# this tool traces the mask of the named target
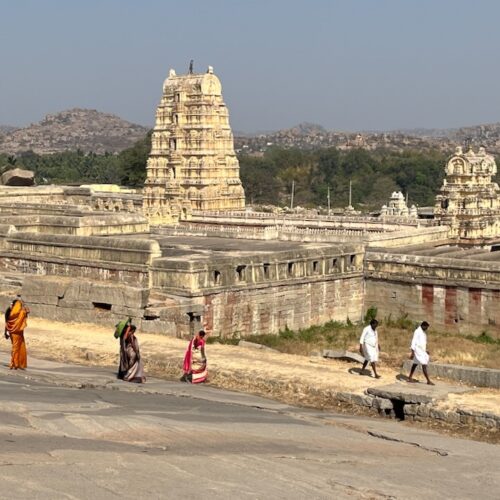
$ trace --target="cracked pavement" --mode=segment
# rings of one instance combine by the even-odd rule
[[[330,498],[483,498],[498,498],[500,483],[498,476],[500,446],[453,438],[388,420],[343,415],[299,408],[250,395],[154,379],[142,386],[115,381],[113,370],[67,365],[30,358],[31,368],[25,372],[11,372],[6,367],[7,356],[0,355],[0,499],[69,499],[148,498],[273,498],[279,499]]]

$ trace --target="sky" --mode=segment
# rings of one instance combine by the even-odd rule
[[[320,124],[331,130],[386,130],[416,128],[447,128],[500,121],[500,2],[494,0],[119,0],[0,0],[0,124],[22,126],[41,120],[44,115],[75,107],[89,108],[109,112],[136,123],[152,126],[164,79],[172,67],[179,73],[187,72],[190,59],[194,59],[194,71],[204,72],[210,64],[221,80],[233,130],[251,132],[287,128],[306,121]]]

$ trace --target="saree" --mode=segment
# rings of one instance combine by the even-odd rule
[[[24,330],[27,325],[27,317],[29,313],[29,309],[24,304],[21,300],[15,300],[9,311],[6,319],[5,328],[9,334],[12,345],[10,369],[23,369],[27,368],[27,356],[26,345],[24,335]]]
[[[207,379],[208,374],[207,365],[207,360],[203,355],[201,350],[205,345],[204,339],[195,338],[190,341],[184,357],[183,368],[184,374],[183,378],[193,384],[205,382]]]
[[[146,380],[143,363],[140,354],[140,349],[138,340],[133,333],[125,334],[120,338],[120,361],[118,374],[118,378],[128,382],[144,383]]]

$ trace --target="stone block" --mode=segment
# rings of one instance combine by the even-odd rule
[[[323,350],[321,355],[325,358],[332,359],[336,359],[350,362],[354,362],[362,364],[364,362],[364,358],[360,354],[343,350]]]
[[[269,351],[278,352],[280,352],[276,350],[264,345],[247,341],[243,340],[238,341],[238,346],[241,347],[249,348],[254,349],[259,349]]]
[[[336,399],[341,402],[343,402],[350,403],[352,400],[352,395],[353,394],[340,392],[336,394]]]
[[[455,424],[460,424],[460,415],[457,413],[452,411],[448,411],[446,415],[446,420],[448,423]]]
[[[375,409],[380,410],[393,410],[393,405],[392,401],[387,399],[375,397],[373,400],[372,404]]]
[[[447,364],[443,364],[429,363],[428,368],[430,376],[436,376],[464,382],[471,385],[479,387],[483,387],[500,388],[500,370],[476,367]],[[403,365],[401,372],[407,374],[412,364],[412,360],[406,360]]]
[[[1,184],[9,186],[30,186],[34,185],[34,172],[27,170],[18,168],[14,168],[3,173],[0,179]]]
[[[445,411],[434,409],[431,408],[429,412],[430,419],[431,418],[446,421],[447,419],[447,412]]]
[[[365,395],[352,394],[351,397],[351,402],[354,404],[361,406],[368,407],[372,407],[373,405],[373,397]]]
[[[411,416],[417,415],[419,404],[405,404],[403,407],[404,414],[407,415],[413,415]]]
[[[417,415],[421,417],[429,417],[429,413],[430,409],[429,405],[425,404],[419,404],[417,408]]]

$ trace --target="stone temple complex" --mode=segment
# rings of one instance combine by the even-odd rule
[[[499,185],[491,181],[492,177],[498,172],[494,157],[487,154],[482,146],[476,154],[471,147],[465,154],[459,146],[455,153],[447,162],[444,183],[436,198],[435,215],[436,219],[450,226],[450,236],[454,236],[465,242],[480,243],[487,239],[499,237],[500,232],[500,214]]]
[[[493,336],[500,337],[500,239],[498,186],[490,181],[496,170],[495,160],[483,150],[458,151],[447,161],[445,183],[436,198],[435,219],[421,219],[407,207],[401,194],[395,192],[381,217],[362,215],[328,216],[261,213],[244,210],[244,196],[220,83],[209,67],[208,73],[177,76],[172,70],[165,82],[147,167],[147,178],[143,193],[106,185],[77,186],[0,186],[0,306],[5,308],[15,294],[22,293],[34,316],[63,321],[96,322],[111,326],[129,315],[141,330],[185,337],[202,326],[210,335],[243,336],[258,333],[276,333],[287,328],[295,330],[331,321],[360,321],[369,307],[377,307],[379,318],[407,316],[416,321],[426,319],[437,329],[475,334],[486,331]]]
[[[227,108],[222,100],[222,89],[220,81],[209,66],[207,73],[178,75],[172,69],[163,86],[163,93],[156,115],[156,122],[152,137],[152,148],[147,167],[147,176],[144,194],[144,212],[152,223],[169,223],[190,218],[191,210],[242,210],[245,205],[244,191],[239,176],[239,164],[235,153]]]

